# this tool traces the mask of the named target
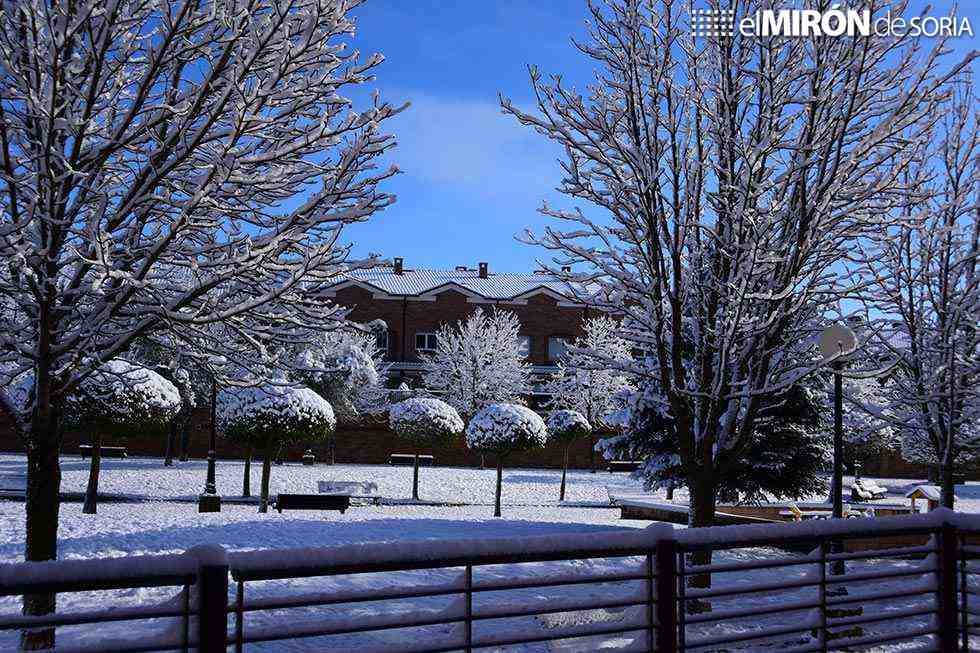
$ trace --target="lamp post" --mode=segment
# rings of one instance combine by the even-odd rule
[[[819,345],[824,361],[831,361],[834,377],[834,434],[833,473],[831,493],[833,519],[841,519],[843,515],[843,411],[842,364],[840,357],[854,351],[858,345],[855,333],[848,327],[834,323],[822,332]],[[844,575],[844,561],[835,561],[831,566],[831,574],[836,575]],[[842,541],[834,540],[831,544],[831,552],[838,553],[843,551]],[[846,588],[838,585],[836,593],[846,594]]]
[[[217,389],[216,380],[212,378],[210,405],[210,434],[207,475],[204,491],[199,497],[199,512],[220,512],[221,502],[216,490],[216,472],[215,468],[216,458],[216,399]]]

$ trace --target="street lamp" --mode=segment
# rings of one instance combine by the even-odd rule
[[[216,472],[215,468],[216,458],[216,399],[217,389],[216,380],[212,378],[210,405],[210,440],[209,444],[207,477],[204,491],[199,497],[199,512],[220,512],[221,502],[216,490]]]
[[[834,372],[834,441],[832,493],[833,517],[838,519],[843,517],[843,420],[842,357],[854,351],[857,347],[857,337],[851,329],[841,324],[832,324],[821,333],[819,347],[824,361],[831,361]]]

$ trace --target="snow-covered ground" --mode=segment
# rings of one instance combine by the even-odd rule
[[[504,470],[504,518],[491,519],[494,469],[422,468],[421,495],[438,505],[408,505],[412,471],[409,467],[338,465],[285,465],[272,467],[272,491],[315,492],[317,480],[376,482],[385,506],[359,505],[344,513],[314,511],[258,514],[255,506],[226,503],[220,513],[198,514],[195,503],[173,499],[195,497],[204,484],[206,464],[196,460],[166,469],[158,459],[103,460],[101,491],[144,497],[139,503],[102,503],[98,515],[82,515],[80,503],[62,504],[59,533],[61,558],[80,558],[180,552],[201,543],[218,543],[233,551],[319,546],[370,542],[592,533],[600,539],[611,532],[648,527],[649,522],[618,520],[619,510],[608,506],[608,495],[640,493],[642,488],[625,474],[570,472],[567,504],[557,504],[559,470]],[[452,599],[431,598],[249,614],[248,630],[273,627],[283,619],[321,623],[324,619],[359,620],[376,618],[402,610],[414,614],[455,609]],[[485,608],[538,602],[608,600],[643,594],[642,583],[623,582],[558,589],[523,590],[503,596],[490,592]],[[546,634],[561,625],[642,623],[643,610],[602,609],[518,619],[506,627]],[[377,634],[265,644],[247,650],[345,650],[396,645],[406,637],[419,637],[395,630]],[[61,595],[59,607],[70,610],[110,605],[154,604],[174,599],[174,589],[161,588]],[[373,587],[378,579],[342,577],[250,584],[249,597]],[[22,558],[24,535],[23,503],[0,501],[0,561],[13,562]],[[643,644],[642,636],[625,635],[584,643],[580,640],[530,645],[519,650],[528,652],[579,651],[605,649],[632,650]],[[218,461],[218,491],[227,497],[241,495],[242,462]],[[63,490],[81,493],[87,480],[88,461],[67,457],[63,458]],[[736,585],[797,577],[813,571],[797,567],[783,572],[744,572],[726,581]],[[730,605],[721,600],[715,609],[763,605],[805,598],[806,590],[789,593],[771,593]],[[637,560],[574,562],[577,572],[635,568]],[[980,484],[958,487],[959,509],[980,512]],[[402,581],[412,584],[439,582],[451,570],[401,573]],[[131,625],[122,623],[101,627],[88,637],[132,636]],[[25,471],[23,456],[0,456],[0,475]],[[755,558],[772,552],[744,550],[719,554],[722,560]],[[906,480],[878,479],[898,497],[914,482]],[[60,629],[64,642],[77,641],[84,629]],[[447,636],[453,627],[427,627],[426,637]],[[252,492],[258,493],[260,464],[252,465]],[[802,614],[766,618],[771,623],[808,618]],[[0,601],[3,612],[17,612],[16,599]],[[558,563],[537,563],[533,573],[546,573]],[[13,642],[10,634],[0,637],[0,647]],[[743,629],[752,625],[735,623],[721,628]],[[483,629],[496,627],[492,621],[483,623]]]

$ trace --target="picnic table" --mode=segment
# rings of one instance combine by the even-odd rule
[[[413,466],[414,462],[415,454],[410,454],[392,453],[389,457],[389,465],[402,465]],[[434,457],[431,455],[418,455],[420,466],[432,466],[434,463]]]
[[[630,472],[638,470],[644,465],[644,461],[636,460],[611,460],[613,461],[608,461],[606,467],[608,472]]]
[[[127,453],[126,448],[121,446],[100,446],[100,456],[106,458],[127,458]],[[78,448],[80,454],[83,459],[92,456],[93,445],[82,444],[78,446]]]

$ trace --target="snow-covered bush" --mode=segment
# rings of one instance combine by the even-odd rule
[[[389,413],[389,423],[392,430],[401,438],[411,441],[415,448],[448,442],[462,433],[464,424],[457,411],[450,405],[438,399],[419,397],[407,399],[391,406]],[[417,450],[415,456],[413,479],[413,499],[418,500],[419,472],[419,455]]]
[[[427,388],[440,392],[443,399],[455,408],[466,421],[484,406],[495,403],[520,403],[528,392],[530,381],[530,366],[525,359],[526,355],[519,332],[520,323],[512,312],[494,310],[488,313],[478,308],[472,315],[453,326],[447,325],[441,328],[437,335],[437,350],[423,358],[425,368],[424,381]]]
[[[321,441],[329,437],[336,427],[336,419],[331,405],[319,395],[309,388],[286,385],[269,385],[261,387],[224,389],[218,393],[216,410],[217,426],[225,437],[254,447],[262,452],[263,458],[261,489],[260,512],[267,512],[272,457],[277,447],[281,445]]]
[[[565,497],[569,447],[575,440],[589,436],[592,432],[592,428],[585,416],[575,410],[554,410],[548,417],[547,425],[549,442],[556,442],[562,447],[563,453],[562,473],[559,496],[559,501],[564,501]]]
[[[509,453],[528,450],[545,446],[547,439],[547,428],[541,417],[530,408],[512,404],[492,404],[485,407],[473,416],[466,430],[467,445],[472,449],[497,455],[497,475],[494,517],[500,517],[500,510],[503,460]]]
[[[83,512],[94,515],[97,511],[98,488],[101,459],[100,454],[103,434],[121,437],[131,434],[163,433],[180,410],[181,398],[178,389],[169,381],[153,370],[123,359],[115,359],[102,364],[81,382],[65,401],[65,425],[72,428],[89,430],[93,448],[90,464],[90,471]]]
[[[99,366],[93,373],[86,377],[66,400],[66,411],[65,418],[68,425],[79,427],[97,425],[100,430],[108,430],[120,435],[151,430],[162,431],[179,410],[181,402],[179,390],[175,385],[153,370],[122,359],[115,359]]]

